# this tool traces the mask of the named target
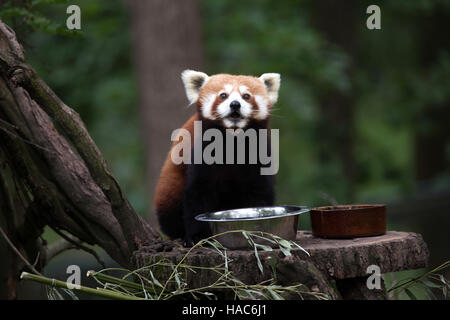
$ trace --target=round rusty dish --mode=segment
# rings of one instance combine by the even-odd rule
[[[310,211],[310,215],[313,235],[318,237],[329,238],[352,238],[356,237],[381,235],[386,233],[386,206],[383,204],[356,204],[354,205],[349,205],[327,206],[314,208]]]

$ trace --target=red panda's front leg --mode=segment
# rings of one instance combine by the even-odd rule
[[[178,238],[184,238],[185,232],[184,223],[182,217],[182,205],[185,186],[185,168],[184,164],[176,165],[172,162],[169,155],[167,158],[162,170],[156,189],[154,203],[161,231],[166,235],[173,239]]]
[[[216,209],[216,208],[211,207],[211,203],[218,202],[214,200],[215,194],[210,185],[198,175],[200,174],[199,165],[192,164],[187,166],[186,181],[186,186],[183,199],[183,218],[185,233],[183,245],[186,247],[190,247],[199,241],[211,235],[211,232],[207,222],[203,222],[195,220],[195,216]]]

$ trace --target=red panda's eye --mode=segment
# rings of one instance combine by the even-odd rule
[[[244,94],[243,94],[242,98],[245,100],[249,100],[250,98],[250,94],[246,93]]]
[[[221,93],[220,96],[221,99],[225,99],[229,96],[225,93]]]

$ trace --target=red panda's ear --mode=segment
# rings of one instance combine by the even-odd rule
[[[205,84],[209,77],[208,75],[202,72],[195,71],[191,70],[186,70],[182,72],[181,77],[185,87],[186,94],[188,99],[191,104],[197,101],[200,88]]]
[[[278,93],[280,85],[280,74],[276,73],[266,73],[262,75],[259,78],[264,84],[268,93],[269,98],[270,102],[272,105],[276,103],[278,99]]]

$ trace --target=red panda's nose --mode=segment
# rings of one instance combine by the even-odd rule
[[[239,110],[241,106],[239,101],[235,100],[230,103],[230,107],[232,111],[239,111]]]

